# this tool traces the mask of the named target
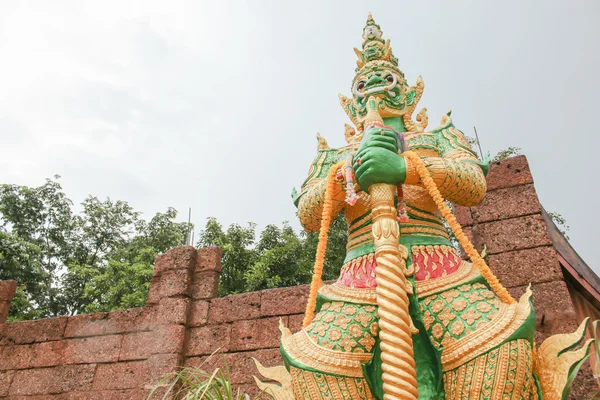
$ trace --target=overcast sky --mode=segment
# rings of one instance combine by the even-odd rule
[[[572,244],[593,269],[600,273],[600,264],[594,250],[600,218],[598,211],[600,139],[598,125],[600,82],[600,2],[596,1],[434,1],[382,1],[372,4],[362,1],[235,2],[197,1],[0,1],[0,182],[39,186],[47,178],[59,173],[65,192],[77,204],[89,194],[127,201],[148,218],[172,205],[185,221],[188,207],[193,209],[193,221],[200,229],[208,216],[217,217],[223,224],[257,222],[259,227],[287,220],[299,228],[289,193],[303,181],[316,150],[315,132],[320,132],[333,147],[344,144],[343,125],[348,120],[338,104],[337,93],[349,94],[356,61],[352,48],[361,46],[361,34],[369,9],[389,40],[410,85],[422,74],[426,89],[420,105],[429,109],[430,127],[436,127],[445,110],[452,108],[455,125],[469,135],[476,125],[484,151],[494,153],[509,146],[521,147],[529,160],[540,199],[547,210],[559,212],[568,220]]]

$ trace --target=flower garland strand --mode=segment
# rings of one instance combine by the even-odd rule
[[[329,171],[326,182],[325,196],[321,219],[318,244],[310,289],[309,298],[307,304],[303,324],[303,328],[311,323],[314,317],[316,306],[318,291],[323,284],[322,275],[328,238],[329,229],[331,224],[332,214],[332,208],[333,192],[337,183],[336,179],[337,171],[346,163],[343,161],[332,166]]]
[[[466,236],[449,207],[445,202],[423,161],[417,154],[411,151],[406,151],[402,155],[414,163],[420,178],[424,186],[428,191],[462,247],[471,259],[473,263],[479,270],[482,275],[487,281],[492,289],[504,303],[512,304],[516,302],[507,290],[502,285]]]

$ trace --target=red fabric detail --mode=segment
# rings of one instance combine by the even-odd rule
[[[431,249],[426,249],[415,251],[412,254],[413,265],[415,270],[415,279],[418,281],[446,276],[457,271],[460,266],[462,259],[453,251],[448,251],[445,255],[441,250],[431,247]]]
[[[376,288],[376,277],[375,273],[376,263],[375,259],[370,260],[366,257],[356,261],[351,262],[344,267],[341,272],[337,282],[342,285],[355,288]]]

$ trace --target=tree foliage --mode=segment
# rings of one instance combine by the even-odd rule
[[[520,147],[510,146],[508,148],[500,151],[496,154],[492,160],[494,162],[498,162],[505,159],[522,154],[521,150],[522,150]]]
[[[226,231],[215,218],[209,218],[205,228],[200,232],[198,246],[220,245],[223,250],[222,269],[219,290],[219,295],[224,295],[270,288],[292,286],[310,282],[318,243],[318,232],[302,232],[298,234],[288,223],[284,222],[281,227],[268,224],[257,238],[255,224],[250,223],[246,226],[232,224]],[[340,214],[331,225],[323,275],[324,280],[335,279],[344,260],[347,238],[347,228],[345,219]]]
[[[159,253],[181,244],[190,229],[187,223],[174,222],[178,212],[170,207],[165,213],[157,213],[148,223],[126,202],[89,196],[81,204],[81,210],[78,214],[73,211],[73,203],[68,199],[58,181],[60,177],[56,176],[37,187],[32,187],[4,184],[0,186],[0,279],[15,279],[19,286],[10,310],[10,319],[29,319],[116,309],[144,305],[155,256]]]
[[[59,177],[55,176],[39,187],[0,184],[0,280],[15,279],[18,283],[18,288],[10,310],[10,320],[31,319],[94,312],[141,306],[145,304],[156,255],[186,242],[192,227],[187,223],[176,222],[177,210],[170,208],[147,221],[126,202],[88,196],[81,204],[80,211],[75,213],[73,203],[65,194],[59,182]],[[232,224],[225,229],[215,218],[209,218],[199,237],[198,246],[220,246],[223,250],[222,270],[219,293],[223,295],[276,287],[297,285],[310,282],[318,241],[318,232],[296,232],[289,224],[269,225],[258,235],[254,222],[246,225]],[[341,215],[332,223],[324,268],[323,280],[334,279],[343,263],[347,238],[346,220]]]

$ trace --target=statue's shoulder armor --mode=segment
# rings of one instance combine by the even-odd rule
[[[442,124],[437,128],[430,132],[435,136],[438,150],[442,157],[456,159],[475,164],[479,166],[485,175],[489,172],[490,158],[488,154],[483,160],[480,160],[478,155],[473,149],[471,144],[463,132],[455,127],[450,116],[450,111],[442,119]]]
[[[473,150],[471,144],[464,134],[464,133],[457,129],[454,125],[450,116],[450,112],[448,112],[442,119],[441,125],[430,132],[435,136],[440,154],[448,154],[456,152],[460,152],[465,153],[465,156],[473,157],[477,159],[477,154]]]
[[[432,151],[436,154],[438,153],[437,142],[436,138],[434,134],[430,132],[417,132],[413,133],[409,133],[405,135],[405,139],[407,147],[411,150],[419,152],[425,151],[428,152]]]
[[[292,193],[292,197],[295,205],[297,205],[299,200],[306,192],[309,189],[317,182],[326,178],[331,167],[346,157],[353,149],[352,147],[348,146],[349,147],[335,148],[319,148],[315,157],[310,165],[307,177],[301,186],[299,195],[294,188]]]

